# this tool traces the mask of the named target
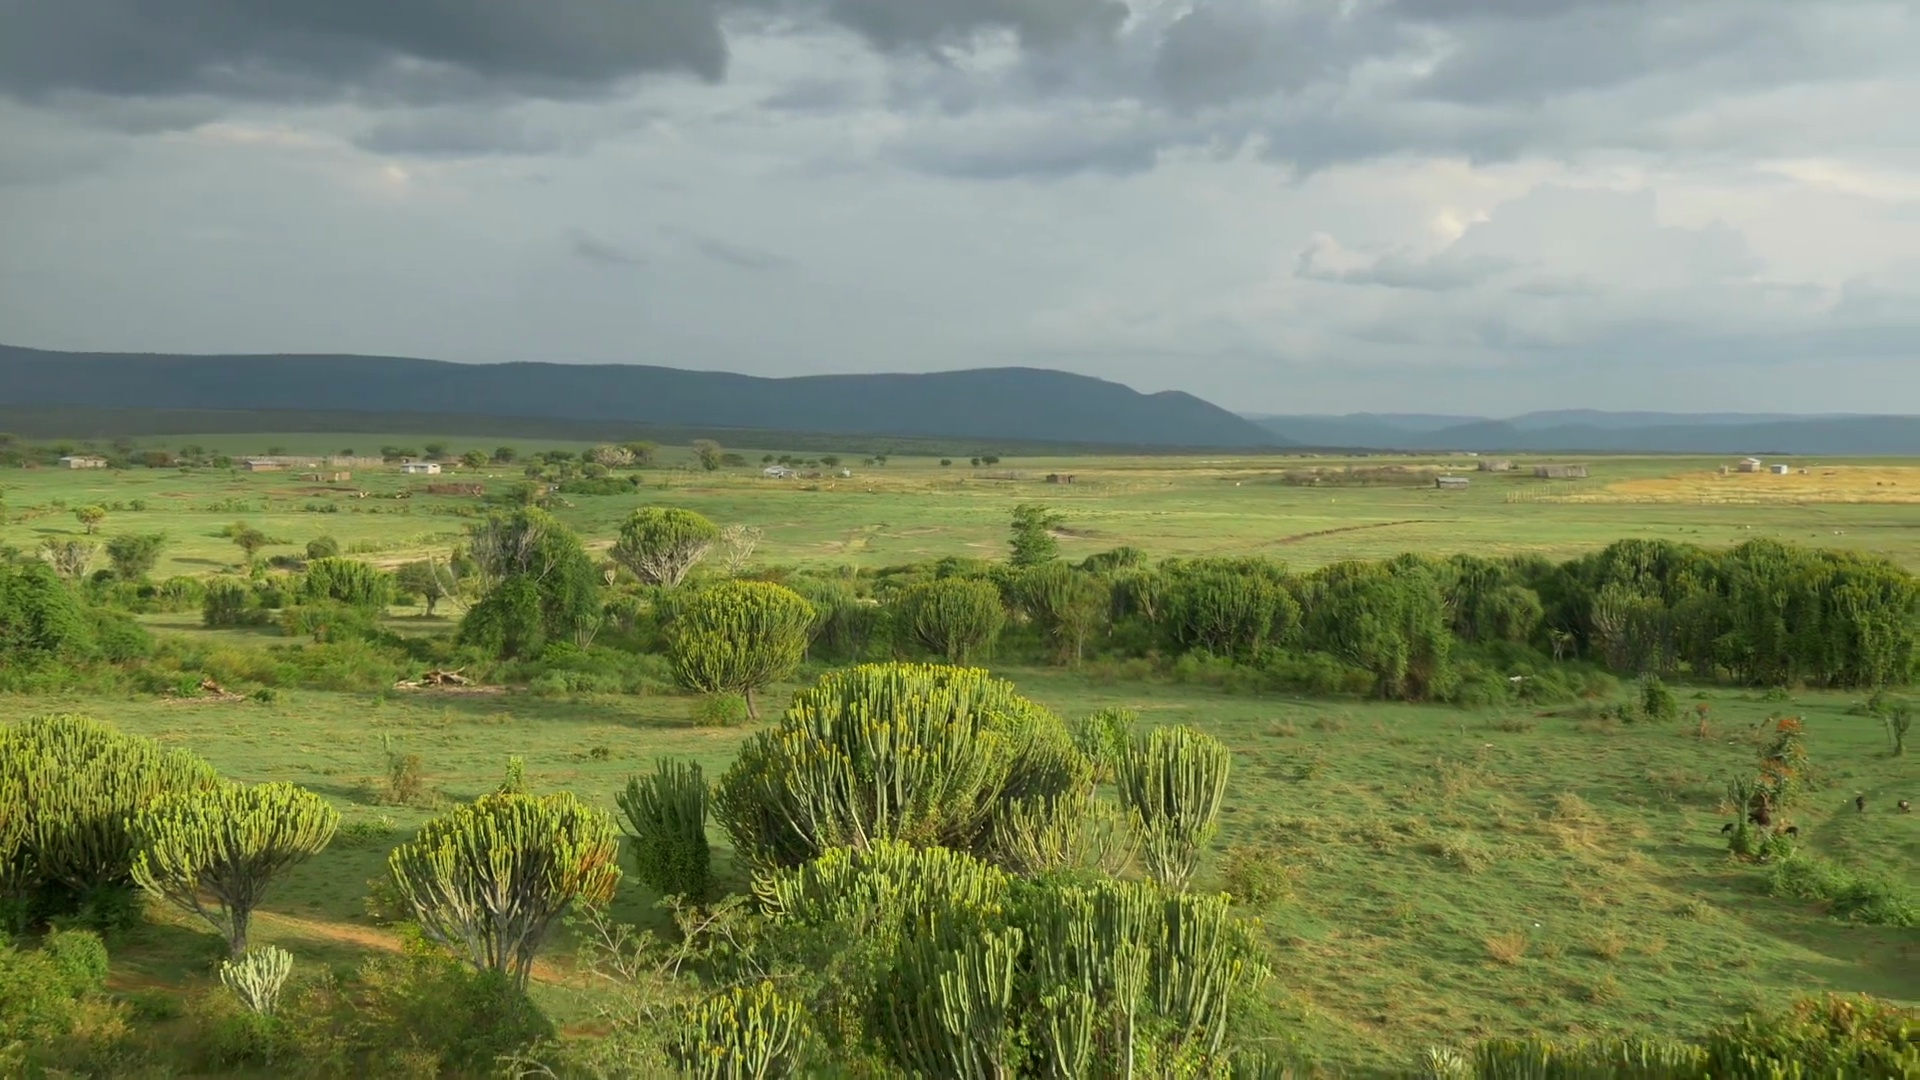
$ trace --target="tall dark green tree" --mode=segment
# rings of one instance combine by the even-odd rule
[[[1064,518],[1041,504],[1025,503],[1015,507],[1012,513],[1010,545],[1012,564],[1018,567],[1031,567],[1053,560],[1059,555],[1059,545],[1052,533],[1064,523]]]

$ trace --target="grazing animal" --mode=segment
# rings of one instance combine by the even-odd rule
[[[1866,808],[1866,799],[1864,794],[1856,795],[1856,799],[1854,800],[1857,812],[1864,812]]]
[[[1898,800],[1897,806],[1900,813],[1907,813],[1911,812],[1911,806],[1910,801],[1906,799]]]
[[[1797,838],[1800,831],[1798,825],[1788,825],[1784,831],[1786,835]]]
[[[1730,833],[1736,828],[1736,823],[1731,822],[1724,824],[1720,832],[1723,836]]]
[[[1769,807],[1765,802],[1761,802],[1751,810],[1748,818],[1750,822],[1763,828],[1771,827],[1772,820]]]

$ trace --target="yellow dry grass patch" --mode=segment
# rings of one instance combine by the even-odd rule
[[[1553,501],[1579,503],[1656,503],[1749,505],[1815,503],[1920,504],[1920,466],[1842,466],[1796,465],[1790,475],[1705,471],[1619,481],[1597,491],[1581,491],[1548,497]]]

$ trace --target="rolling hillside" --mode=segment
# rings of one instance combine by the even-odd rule
[[[68,353],[0,345],[0,407],[84,406],[102,409],[413,413],[632,424],[636,426],[987,439],[1150,447],[1247,448],[1281,446],[1284,440],[1248,420],[1182,392],[1142,394],[1117,383],[1055,371],[1009,368],[917,374],[803,376],[779,379],[634,365],[462,364],[412,358],[347,355],[179,355]]]

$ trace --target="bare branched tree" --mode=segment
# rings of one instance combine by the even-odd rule
[[[762,529],[735,523],[725,526],[721,531],[719,540],[720,556],[727,576],[737,576],[745,567],[764,534]]]
[[[85,577],[97,550],[97,545],[90,541],[73,539],[63,540],[47,539],[41,546],[39,554],[54,570],[57,575],[70,582],[78,582]]]

